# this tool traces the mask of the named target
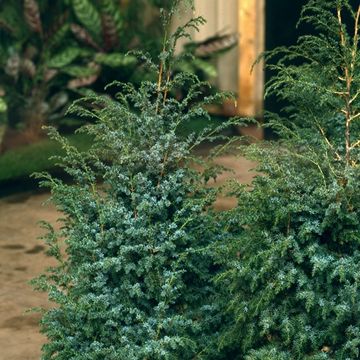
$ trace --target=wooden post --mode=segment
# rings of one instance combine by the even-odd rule
[[[240,115],[261,118],[263,111],[264,74],[262,61],[251,70],[254,62],[258,56],[264,51],[265,45],[265,0],[238,0],[239,7],[238,14],[239,44],[238,49],[239,53],[238,82],[238,96],[237,113]],[[252,135],[258,137],[262,137],[262,132],[256,131]],[[246,132],[247,130],[240,129],[242,133]]]

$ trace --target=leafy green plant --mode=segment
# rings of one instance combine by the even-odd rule
[[[211,209],[218,190],[203,187],[206,180],[211,174],[210,170],[200,173],[190,166],[196,160],[190,151],[205,139],[214,140],[217,132],[229,124],[183,138],[177,137],[177,130],[180,125],[200,116],[209,117],[202,105],[223,99],[223,94],[202,98],[199,90],[203,84],[192,74],[180,74],[171,78],[174,51],[178,38],[188,35],[188,28],[196,28],[203,23],[202,17],[191,20],[172,35],[165,38],[159,66],[143,55],[149,67],[158,71],[157,82],[143,81],[138,90],[133,84],[112,83],[122,89],[114,100],[104,95],[89,96],[74,103],[68,111],[95,120],[80,130],[95,138],[92,146],[87,152],[80,152],[53,129],[50,134],[63,145],[66,155],[61,161],[62,167],[74,179],[71,185],[45,174],[42,184],[51,188],[53,201],[63,214],[62,228],[58,233],[49,225],[44,225],[49,230],[45,238],[49,246],[49,254],[58,259],[58,264],[35,282],[37,288],[48,292],[50,297],[58,306],[45,312],[40,324],[49,341],[43,348],[43,359],[127,359],[177,359],[212,358],[217,356],[217,335],[222,322],[219,305],[214,301],[215,289],[210,279],[217,270],[213,264],[211,252],[206,250],[208,245],[222,234]],[[190,88],[186,98],[180,101],[170,96],[171,90],[185,84]],[[174,1],[174,7],[162,16],[165,28],[180,1]],[[65,255],[61,240],[65,238]]]
[[[116,0],[69,0],[50,3],[38,0],[28,0],[21,2],[10,2],[0,4],[0,64],[3,68],[0,73],[1,85],[0,91],[6,94],[1,100],[7,104],[8,116],[1,116],[9,121],[2,145],[2,150],[34,141],[43,136],[41,126],[45,124],[80,125],[75,119],[64,119],[64,114],[69,100],[78,97],[78,89],[91,86],[98,92],[103,92],[104,85],[116,78],[122,81],[131,81],[138,84],[145,78],[155,78],[156,72],[150,72],[144,67],[140,67],[137,58],[133,55],[125,54],[130,50],[142,49],[153,57],[161,51],[160,30],[161,26],[159,6],[169,7],[169,2],[149,2],[142,0],[120,3]],[[203,71],[206,77],[215,69],[204,60],[198,59],[192,62],[198,64],[195,68],[187,68],[194,73]]]
[[[77,47],[76,42],[69,38],[69,28],[67,8],[68,2],[57,2],[50,4],[33,0],[26,0],[22,2],[8,2],[0,4],[0,24],[1,40],[0,45],[1,51],[0,60],[1,68],[0,75],[3,98],[7,105],[8,119],[8,135],[22,134],[25,142],[31,142],[43,136],[41,128],[48,120],[54,120],[63,116],[65,107],[69,100],[69,94],[66,90],[66,84],[75,75],[68,70],[85,55],[86,51]],[[93,74],[99,72],[95,65],[88,64],[88,71]]]
[[[265,143],[242,149],[246,155],[260,163],[258,169],[262,174],[253,181],[251,189],[234,189],[238,196],[239,206],[230,216],[228,223],[233,239],[226,254],[227,270],[217,280],[230,282],[229,295],[230,309],[234,317],[234,324],[224,333],[223,346],[239,350],[237,358],[250,360],[261,359],[283,360],[298,359],[359,359],[360,329],[359,315],[360,293],[360,215],[359,160],[360,78],[359,29],[360,7],[353,7],[347,0],[310,0],[303,8],[300,22],[313,26],[317,34],[301,36],[296,46],[277,49],[266,55],[268,63],[275,56],[280,55],[280,60],[269,66],[277,73],[268,84],[267,93],[289,103],[282,116],[268,115],[270,124],[282,139],[277,143]]]
[[[141,51],[146,52],[152,58],[156,58],[161,49],[162,28],[160,20],[160,8],[169,10],[170,2],[166,1],[153,1],[135,0],[119,6],[117,0],[103,0],[95,2],[90,0],[73,0],[72,5],[77,23],[72,25],[72,31],[82,45],[86,45],[95,52],[92,59],[103,68],[101,83],[105,84],[114,79],[128,80],[139,85],[143,79],[154,79],[157,75],[153,72],[149,73],[146,67],[131,67],[136,61],[134,56],[124,55],[129,51],[136,51],[141,45]],[[214,59],[237,43],[237,37],[229,34],[224,35],[220,34],[200,42],[190,41],[185,44],[185,48],[177,55],[178,61],[174,64],[173,73],[187,72],[197,75],[200,79],[205,81],[216,77],[217,73]],[[150,13],[145,17],[143,11]],[[182,93],[187,92],[182,88]]]
[[[129,80],[136,67],[137,61],[135,57],[125,55],[128,50],[142,42],[138,39],[139,25],[131,32],[132,37],[127,36],[130,9],[122,7],[114,0],[105,0],[94,2],[90,0],[69,0],[50,3],[38,0],[27,0],[20,2],[9,2],[0,4],[0,45],[1,49],[0,62],[2,69],[0,73],[2,98],[7,107],[9,124],[2,147],[4,151],[8,146],[7,136],[14,143],[28,143],[42,137],[41,125],[58,122],[63,119],[69,99],[79,96],[76,93],[79,88],[91,86],[101,77],[106,79],[106,74],[111,73],[111,79],[120,74],[121,80]],[[140,19],[143,14],[139,13],[138,24],[143,24]],[[104,87],[96,85],[96,89],[102,91]]]
[[[184,51],[178,56],[183,57],[178,65],[178,70],[194,73],[201,78],[207,79],[216,77],[217,71],[214,61],[219,56],[231,49],[237,44],[238,38],[236,34],[227,33],[227,34],[218,33],[202,41],[190,41],[184,45]]]
[[[128,9],[122,8],[117,0],[103,0],[99,1],[85,0],[72,0],[70,7],[74,16],[70,25],[71,31],[74,36],[77,40],[80,46],[84,47],[89,51],[88,60],[94,63],[101,71],[101,77],[88,74],[88,69],[79,67],[69,69],[70,73],[77,75],[77,79],[71,82],[68,86],[76,88],[93,83],[100,78],[103,82],[110,79],[105,75],[111,71],[110,81],[119,77],[123,80],[129,80],[136,67],[137,59],[133,56],[126,56],[126,54],[137,42],[138,32],[136,28],[131,31],[131,36],[126,34],[128,22]]]
[[[219,33],[202,41],[189,41],[185,44],[183,49],[177,56],[177,60],[173,70],[174,74],[181,72],[185,72],[193,74],[203,81],[210,81],[215,79],[218,75],[217,68],[217,64],[216,60],[223,54],[234,47],[237,43],[237,34],[223,34]],[[204,87],[202,91],[208,94],[215,93],[219,90],[214,85],[214,88]],[[186,96],[187,90],[185,86],[184,88],[178,89],[176,96],[179,98]]]

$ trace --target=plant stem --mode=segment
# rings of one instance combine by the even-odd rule
[[[158,79],[157,88],[158,94],[160,94],[161,90],[163,74],[164,70],[165,62],[166,60],[162,58],[160,58],[160,63]],[[164,54],[166,50],[167,34],[166,30],[164,34],[163,45],[162,54]],[[156,113],[160,112],[159,111],[159,103],[158,101],[156,108]]]
[[[351,150],[350,133],[350,127],[352,111],[351,104],[351,89],[353,78],[351,69],[353,69],[354,65],[352,60],[350,66],[345,58],[344,65],[344,79],[346,83],[346,91],[341,95],[344,99],[345,103],[345,108],[342,110],[345,115],[345,152],[346,166],[350,165],[350,154]],[[343,24],[341,12],[341,6],[338,6],[337,11],[337,15],[339,26],[340,43],[343,48],[344,52],[344,58],[346,55],[347,45],[345,35],[343,29]],[[353,52],[353,56],[356,49],[354,47]]]

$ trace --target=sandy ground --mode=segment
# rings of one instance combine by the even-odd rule
[[[25,312],[32,307],[49,306],[46,295],[33,291],[28,281],[41,273],[47,267],[54,262],[44,254],[44,247],[38,238],[42,232],[38,224],[38,220],[45,220],[54,224],[59,215],[52,205],[42,206],[43,202],[48,198],[48,194],[35,194],[27,193],[0,199],[0,360],[36,360],[40,359],[41,346],[46,340],[38,331],[39,314]],[[223,183],[226,179],[236,177],[241,183],[248,183],[253,175],[247,171],[255,165],[241,158],[236,158],[232,156],[224,156],[218,159],[219,163],[234,170],[234,174],[223,174],[217,179],[217,184]],[[216,205],[221,210],[235,205],[235,199],[220,199]]]
[[[52,260],[44,255],[44,247],[38,238],[42,231],[37,223],[41,219],[47,220],[54,223],[58,215],[53,207],[40,205],[48,198],[47,194],[36,195],[26,194],[21,194],[0,201],[0,360],[39,360],[41,345],[46,339],[39,334],[38,327],[39,315],[35,313],[25,313],[29,308],[48,305],[46,295],[34,292],[28,282],[32,278],[41,273],[43,269],[51,264]]]

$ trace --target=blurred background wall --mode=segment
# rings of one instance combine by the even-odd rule
[[[251,72],[251,68],[258,55],[265,50],[265,0],[195,0],[195,15],[204,17],[208,22],[197,32],[193,31],[193,39],[196,41],[203,41],[217,35],[232,34],[237,36],[238,40],[238,45],[221,56],[217,61],[217,65],[218,75],[216,83],[222,90],[227,90],[232,91],[238,94],[238,100],[237,104],[233,104],[233,110],[229,105],[227,111],[243,115],[254,116],[261,116],[263,109],[263,95],[264,75],[262,63]],[[189,18],[193,14],[187,14]],[[174,26],[178,25],[176,21]]]

